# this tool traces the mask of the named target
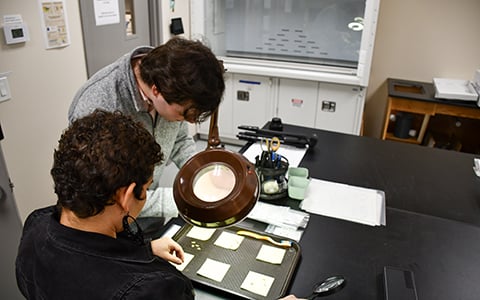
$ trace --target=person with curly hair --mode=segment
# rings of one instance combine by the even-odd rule
[[[209,48],[200,42],[174,37],[166,43],[157,47],[139,47],[121,57],[116,61],[95,73],[77,92],[69,109],[68,117],[70,122],[88,114],[98,108],[109,111],[118,110],[141,122],[160,145],[165,156],[165,163],[173,162],[180,169],[187,160],[197,152],[192,136],[188,133],[188,123],[198,123],[203,121],[217,109],[221,101],[225,88],[223,64],[216,57]],[[173,201],[171,189],[167,190],[159,188],[159,180],[166,164],[161,164],[155,169],[153,182],[149,189],[145,206],[141,213],[141,217],[156,216],[176,216],[177,212]]]
[[[154,167],[163,160],[162,149],[142,124],[119,112],[98,111],[76,120],[64,131],[54,152],[54,160],[51,172],[57,197],[56,205],[36,210],[26,219],[16,261],[17,285],[26,299],[194,299],[193,288],[190,281],[170,263],[181,264],[185,256],[181,246],[169,237],[152,240],[145,239],[135,220],[145,203],[147,189],[151,183]]]

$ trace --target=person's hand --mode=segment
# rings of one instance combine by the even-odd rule
[[[279,300],[306,300],[303,298],[298,298],[294,295],[288,295],[288,296],[278,299]]]
[[[162,258],[167,261],[172,262],[176,264],[181,264],[184,260],[184,252],[182,248],[179,244],[169,237],[164,237],[151,241],[151,245],[153,254]]]

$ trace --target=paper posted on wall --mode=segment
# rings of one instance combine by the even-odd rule
[[[65,0],[58,0],[52,1],[42,0],[38,0],[40,7],[42,25],[42,29],[45,41],[46,49],[58,48],[63,47],[70,45],[70,35],[68,25],[67,13],[66,8],[66,4]]]

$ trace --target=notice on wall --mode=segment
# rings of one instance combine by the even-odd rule
[[[70,45],[70,36],[68,26],[67,16],[66,9],[66,5],[64,0],[51,1],[43,0],[39,0],[40,7],[41,11],[42,28],[44,33],[44,37],[46,44],[46,48],[48,49],[64,47]]]
[[[97,26],[113,24],[118,24],[120,21],[119,3],[118,0],[94,0],[94,10],[96,25]]]

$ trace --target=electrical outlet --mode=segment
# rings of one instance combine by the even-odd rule
[[[336,102],[330,101],[322,101],[322,111],[329,112],[335,112],[336,108]]]
[[[237,93],[237,100],[245,101],[249,101],[249,92],[247,91],[238,90]]]

